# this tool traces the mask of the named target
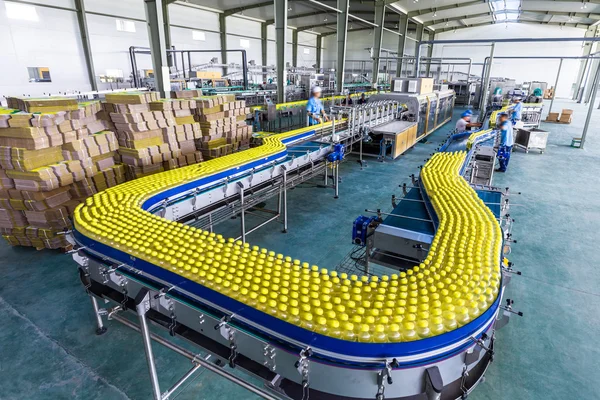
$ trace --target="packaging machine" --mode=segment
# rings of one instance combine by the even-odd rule
[[[91,297],[97,322],[97,334],[105,333],[104,317],[121,322],[141,333],[155,399],[168,399],[201,368],[205,368],[267,399],[422,399],[465,398],[482,378],[494,356],[495,330],[509,320],[513,304],[500,305],[511,270],[502,254],[508,238],[492,212],[462,177],[468,171],[473,152],[438,153],[425,165],[415,183],[432,226],[429,246],[419,249],[422,262],[404,272],[360,277],[320,268],[247,243],[244,212],[258,193],[280,195],[285,230],[286,191],[303,177],[318,173],[318,167],[337,167],[353,143],[362,140],[363,124],[383,124],[399,117],[399,101],[372,101],[369,113],[358,113],[352,109],[340,109],[338,122],[263,137],[261,146],[210,161],[131,181],[91,197],[76,210],[73,238],[77,247],[73,256],[78,265],[81,280]],[[161,391],[152,349],[153,340],[192,361],[191,369],[167,391]],[[212,231],[181,224],[202,218],[219,209],[241,215],[241,237],[226,239]],[[204,358],[149,330],[149,322],[209,352]],[[262,380],[264,387],[255,386],[228,371],[228,367],[240,369]],[[462,231],[453,225],[457,218],[469,222]],[[125,310],[137,315],[138,324],[125,317]],[[480,237],[486,231],[485,239],[460,242],[463,237]],[[464,259],[462,248],[474,259]],[[101,309],[98,300],[106,302]]]
[[[402,119],[417,123],[417,134],[416,141],[421,140],[452,119],[452,114],[454,109],[455,93],[451,90],[435,92],[425,94],[394,93],[394,92],[377,94],[371,97],[372,101],[389,100],[393,100],[405,105],[406,108]]]

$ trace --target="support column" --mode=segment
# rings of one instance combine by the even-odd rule
[[[321,62],[323,61],[321,60],[322,54],[322,35],[318,35],[317,37],[316,50],[316,66],[317,72],[321,72],[320,71],[322,67]]]
[[[586,59],[581,59],[580,64],[579,70],[575,84],[575,88],[572,99],[576,100],[580,99],[581,95],[580,91],[582,87],[583,82],[590,60]],[[587,56],[597,49],[597,42],[585,42],[583,47],[582,56]],[[584,36],[587,37],[597,37],[600,31],[597,27],[589,27]]]
[[[495,47],[495,43],[492,43],[490,52],[489,61],[485,74],[484,81],[481,91],[482,97],[480,103],[480,108],[481,112],[485,115],[488,98],[489,97],[488,93],[490,82],[492,68],[494,59]]]
[[[227,42],[227,38],[226,31],[227,33],[226,22],[226,18],[227,18],[225,14],[221,13],[219,16],[219,28],[220,36],[221,58],[221,63],[227,65],[228,63]],[[228,71],[228,67],[223,67],[223,75],[226,75]]]
[[[156,89],[164,99],[170,97],[170,73],[167,58],[164,29],[164,24],[162,0],[144,0],[146,18],[148,30],[152,61]]]
[[[292,66],[296,68],[298,65],[297,60],[298,62],[298,31],[299,30],[295,29],[292,32]]]
[[[586,119],[583,132],[581,137],[580,148],[582,149],[584,148],[586,139],[594,108],[594,106],[598,90],[599,80],[600,82],[600,68],[596,68],[595,75],[592,82],[590,100]]]
[[[170,29],[169,4],[169,0],[162,0],[163,13],[163,17],[164,23],[163,21],[165,40],[166,49],[171,50],[172,48],[171,34]],[[167,53],[167,58],[169,67],[174,66],[173,59],[175,55],[171,53]],[[191,70],[191,65],[189,67]],[[183,70],[183,65],[182,68]]]
[[[287,31],[288,0],[274,0],[275,4],[275,19],[277,58],[276,66],[277,70],[277,84],[278,102],[282,103],[286,102],[286,95],[285,97],[287,80],[286,59]]]
[[[429,77],[431,70],[431,59],[433,56],[433,44],[429,44],[428,47],[427,52],[427,56],[429,59],[427,63],[426,72],[426,76]],[[435,40],[435,33],[430,31],[429,30],[428,39],[429,41]]]
[[[585,85],[581,89],[584,95],[583,98],[584,103],[586,103],[590,102],[591,97],[593,89],[593,81],[591,86],[586,83],[583,84]],[[596,71],[600,68],[600,61],[598,60],[589,60],[590,64],[590,68],[588,78],[588,83],[590,78],[596,75]]]
[[[261,23],[261,49],[262,55],[261,59],[263,75],[263,82],[266,82],[268,78],[267,73],[265,68],[267,64],[268,60],[267,54],[268,50],[268,25],[265,23]]]
[[[400,33],[398,45],[398,49],[397,53],[399,58],[397,62],[396,73],[396,77],[401,77],[402,72],[403,68],[404,62],[405,61],[400,58],[404,57],[405,52],[405,48],[408,29],[408,15],[400,15],[399,26],[398,32]]]
[[[346,55],[347,31],[349,7],[349,0],[337,0],[337,8],[343,12],[337,14],[337,54],[336,77],[336,91],[339,93],[343,92],[344,84],[345,65]]]
[[[423,38],[424,26],[423,24],[417,24],[416,33],[416,38],[415,57],[416,57],[414,65],[415,65],[414,71],[415,77],[419,77],[420,61],[421,53],[422,49],[419,45]]]
[[[372,67],[372,83],[374,87],[377,85],[380,65],[380,59],[383,36],[383,32],[385,20],[385,1],[378,0],[375,4],[375,24],[380,25],[374,29],[374,41],[372,51],[372,56],[373,60]]]
[[[88,78],[91,86],[91,90],[96,91],[98,90],[97,84],[96,82],[95,71],[89,38],[89,34],[85,12],[84,0],[75,0],[75,7],[77,11],[77,16],[84,55],[85,57],[87,70],[88,74]]]

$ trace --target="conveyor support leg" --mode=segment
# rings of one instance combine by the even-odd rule
[[[97,324],[96,335],[100,335],[104,334],[107,330],[107,329],[103,324],[102,316],[101,315],[97,300],[94,296],[90,295],[90,296],[92,303]]]
[[[153,390],[153,398],[156,400],[161,400],[162,398],[153,353],[150,334],[146,317],[146,313],[150,308],[150,293],[146,290],[141,290],[136,299],[136,309],[140,323],[140,330],[143,340],[151,382]]]
[[[287,233],[288,223],[287,202],[287,170],[285,166],[282,166],[283,172],[283,225],[284,223],[283,233]]]

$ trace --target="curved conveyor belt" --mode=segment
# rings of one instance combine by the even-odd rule
[[[146,211],[177,194],[273,161],[280,162],[286,158],[286,144],[314,134],[314,128],[306,128],[265,138],[262,146],[190,166],[137,179],[106,190],[87,199],[75,212],[75,238],[89,251],[122,263],[173,284],[252,323],[254,329],[269,336],[311,346],[317,353],[335,354],[346,360],[378,360],[397,356],[399,363],[426,362],[466,348],[494,323],[500,300],[502,231],[492,213],[459,173],[467,156],[465,152],[435,154],[422,170],[421,179],[425,193],[439,222],[433,243],[424,262],[405,273],[383,277],[347,276],[272,252],[162,218]]]

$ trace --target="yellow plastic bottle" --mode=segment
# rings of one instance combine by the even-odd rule
[[[388,326],[388,338],[390,342],[401,342],[402,340],[402,336],[400,332],[400,326],[397,324],[393,323]]]
[[[417,333],[415,330],[415,325],[413,322],[409,321],[404,321],[403,326],[402,337],[404,341],[413,341],[418,339]]]
[[[358,336],[358,341],[361,342],[372,342],[372,337],[370,333],[370,328],[368,324],[361,324],[360,327],[360,332]]]
[[[350,322],[346,322],[344,326],[343,338],[344,340],[353,342],[356,341],[356,335],[354,332],[354,328],[355,330],[354,324]]]

